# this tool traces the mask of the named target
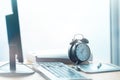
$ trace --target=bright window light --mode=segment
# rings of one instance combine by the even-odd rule
[[[36,51],[52,49],[66,49],[66,51],[69,47],[69,43],[71,42],[74,35],[74,34],[79,33],[83,34],[85,38],[86,38],[90,41],[89,45],[91,49],[91,51],[94,57],[94,61],[103,61],[110,62],[110,21],[110,9],[109,0],[17,0],[18,2],[18,8],[20,23],[21,34],[22,40],[23,52],[26,53],[30,52],[31,51]]]

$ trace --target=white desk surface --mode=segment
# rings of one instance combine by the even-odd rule
[[[109,73],[105,73],[93,74],[89,74],[81,73],[84,75],[93,80],[120,80],[120,72],[107,72]],[[0,80],[45,80],[40,74],[36,73],[33,74],[28,76],[15,77],[15,76],[12,77],[8,77],[0,76]]]
[[[120,80],[120,71],[116,72],[112,72],[102,73],[88,74],[84,73],[85,72],[80,72],[80,73],[93,80]],[[10,77],[9,75],[9,77],[3,76],[0,75],[0,80],[45,80],[39,73],[35,72],[35,73],[28,76],[14,76]]]

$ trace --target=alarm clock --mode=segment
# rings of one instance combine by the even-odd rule
[[[84,38],[82,34],[78,34],[73,36],[75,37],[73,38],[72,42],[70,44],[70,49],[69,47],[68,55],[71,61],[77,64],[79,64],[86,61],[90,58],[91,54],[91,52],[89,46],[87,44],[90,42],[85,38]],[[80,39],[76,39],[75,36],[77,36],[77,35],[81,35],[83,37]]]

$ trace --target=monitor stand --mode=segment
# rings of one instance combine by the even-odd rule
[[[29,75],[34,73],[34,71],[31,67],[30,69],[30,66],[27,65],[22,62],[24,60],[19,60],[17,61],[16,57],[16,53],[18,52],[15,52],[19,50],[15,48],[17,48],[17,46],[13,45],[9,45],[9,54],[10,52],[9,58],[9,62],[4,64],[0,66],[0,77],[1,75],[6,76],[22,76]],[[21,58],[23,57],[22,55]]]
[[[6,63],[1,66],[0,67],[0,77],[1,75],[4,76],[24,76],[29,75],[34,73],[34,71],[28,66],[24,64],[20,63],[16,63],[16,70],[11,70],[10,67],[10,63]]]

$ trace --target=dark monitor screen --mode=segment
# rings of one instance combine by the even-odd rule
[[[9,50],[10,56],[9,54],[10,58],[10,64],[13,65],[15,64],[15,58],[17,54],[17,58],[19,62],[23,62],[22,46],[21,43],[20,32],[19,21],[18,12],[17,5],[17,1],[16,0],[12,0],[12,7],[13,11],[12,9],[13,13],[14,14],[8,15],[6,17],[7,33],[8,37]],[[13,68],[15,67],[11,66],[13,70]]]

